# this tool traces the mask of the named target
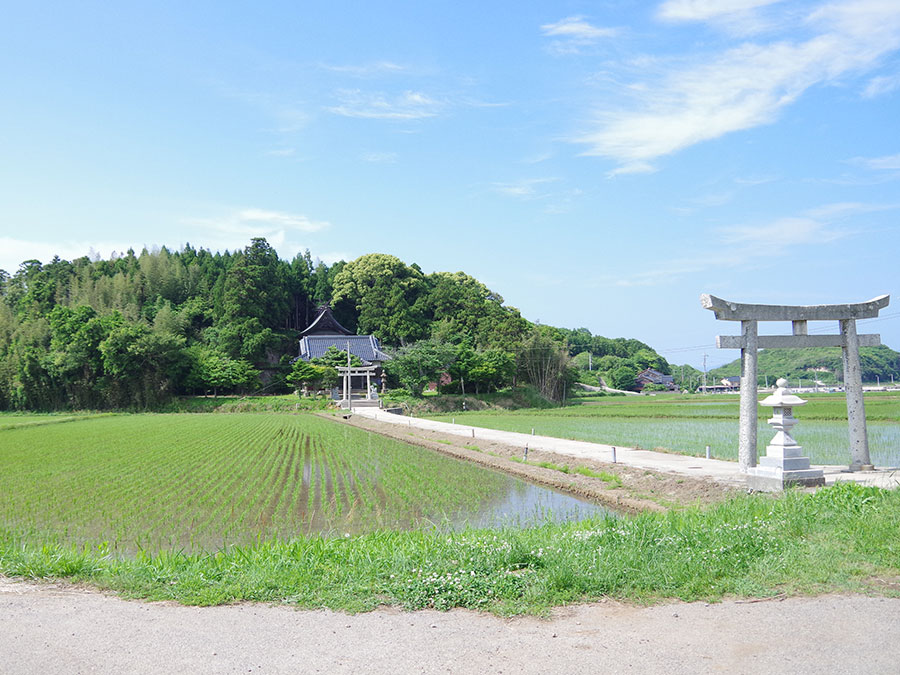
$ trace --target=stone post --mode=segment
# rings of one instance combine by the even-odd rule
[[[756,320],[743,320],[741,324],[741,361],[739,450],[738,455],[740,470],[744,472],[757,465],[757,427],[758,421],[757,378],[758,329]]]
[[[842,348],[844,383],[846,393],[851,462],[849,466],[850,471],[871,470],[875,467],[871,464],[868,443],[859,354],[859,343],[855,319],[844,319],[839,321],[842,340]]]

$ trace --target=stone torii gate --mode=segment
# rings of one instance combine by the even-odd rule
[[[889,304],[890,295],[882,295],[866,302],[851,304],[794,306],[735,303],[704,293],[701,297],[701,306],[714,312],[718,320],[741,321],[741,336],[717,336],[717,348],[740,348],[741,354],[739,463],[742,473],[757,465],[757,350],[763,348],[842,347],[843,376],[847,402],[851,461],[849,467],[850,471],[871,470],[859,357],[859,346],[880,346],[880,335],[857,335],[856,320],[877,317],[880,310]],[[758,321],[792,321],[792,335],[758,336]],[[835,320],[839,322],[839,335],[809,335],[807,321]]]

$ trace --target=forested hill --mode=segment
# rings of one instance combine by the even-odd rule
[[[329,266],[306,253],[285,261],[260,237],[241,251],[220,253],[186,246],[181,250],[129,251],[106,260],[83,257],[75,260],[25,261],[13,275],[0,271],[0,408],[30,409],[154,407],[173,395],[208,391],[251,391],[263,385],[277,386],[297,351],[297,335],[315,318],[318,305],[330,302],[337,319],[353,331],[376,334],[388,349],[418,344],[451,346],[439,353],[467,366],[469,375],[481,374],[485,389],[529,378],[528,361],[552,352],[556,363],[565,363],[568,355],[587,350],[599,357],[610,355],[622,360],[650,347],[637,341],[593,336],[587,329],[570,330],[532,325],[498,295],[464,272],[429,274],[390,255],[371,254]]]
[[[758,370],[760,383],[767,375],[771,385],[779,377],[786,377],[793,385],[802,380],[811,385],[817,380],[825,384],[834,384],[841,383],[843,379],[843,372],[841,348],[829,348],[779,349],[760,350],[758,357]],[[883,345],[876,347],[865,347],[860,349],[860,362],[863,382],[874,383],[880,380],[881,384],[890,384],[892,376],[900,384],[900,353]],[[709,375],[711,383],[721,378],[740,375],[740,358],[730,363],[710,371]]]

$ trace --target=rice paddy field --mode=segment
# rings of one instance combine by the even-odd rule
[[[29,540],[98,547],[116,555],[169,550],[206,551],[310,535],[344,536],[379,530],[496,525],[605,514],[601,507],[417,447],[308,415],[238,413],[226,415],[1,416],[0,430],[0,528],[25,534]]]
[[[655,449],[699,456],[705,454],[705,446],[710,445],[712,456],[723,459],[737,460],[739,405],[738,396],[655,396],[636,398],[602,397],[581,400],[579,404],[549,410],[487,411],[430,415],[434,419],[509,431],[542,435],[622,446]],[[799,421],[792,434],[815,464],[849,464],[848,433],[844,394],[803,394],[809,402],[793,412]],[[865,400],[871,458],[877,466],[900,466],[900,392],[866,394]],[[771,415],[771,409],[759,406],[758,452],[762,455],[774,432],[765,422]]]

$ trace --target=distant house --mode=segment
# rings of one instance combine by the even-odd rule
[[[731,376],[720,379],[721,384],[728,390],[736,390],[740,388],[740,376]]]
[[[298,358],[308,361],[324,356],[328,349],[332,346],[341,351],[348,351],[360,359],[363,367],[374,367],[375,384],[382,384],[382,363],[391,358],[380,349],[379,340],[373,335],[356,335],[339,323],[333,315],[330,306],[324,305],[319,308],[319,313],[315,320],[301,333]],[[366,377],[354,375],[352,385],[353,389],[361,389],[366,387]]]
[[[658,371],[652,368],[648,368],[638,373],[635,379],[636,389],[640,391],[649,385],[662,385],[671,390],[676,389],[673,376],[665,375]]]

